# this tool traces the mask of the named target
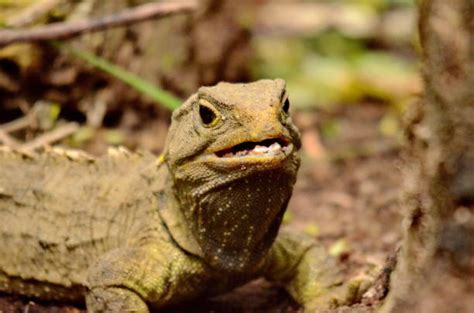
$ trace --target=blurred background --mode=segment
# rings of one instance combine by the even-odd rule
[[[93,53],[127,69],[144,79],[184,99],[202,85],[211,85],[221,80],[240,81],[280,77],[287,81],[294,112],[333,114],[350,106],[370,104],[386,109],[378,127],[384,136],[397,136],[398,117],[413,95],[420,91],[416,60],[415,12],[412,0],[288,1],[202,1],[195,14],[181,14],[158,20],[81,36],[68,42],[76,48]],[[52,112],[39,131],[49,130],[62,121],[77,121],[82,127],[67,143],[79,148],[84,148],[95,154],[103,153],[106,145],[123,145],[133,148],[143,148],[157,152],[161,150],[170,112],[139,93],[127,87],[117,78],[103,73],[84,61],[57,50],[46,43],[38,44],[13,44],[0,49],[0,123],[6,123],[27,114],[35,107],[49,105]],[[48,23],[98,17],[112,14],[148,1],[122,1],[0,0],[0,25],[14,28],[35,26]],[[337,136],[343,125],[335,120],[329,119],[320,125],[322,137]],[[303,128],[312,123],[302,115]]]
[[[293,118],[302,132],[303,146],[303,163],[294,195],[284,221],[284,227],[299,230],[317,238],[326,245],[331,253],[350,263],[354,270],[367,259],[380,265],[395,247],[399,238],[400,211],[398,204],[401,176],[399,169],[400,153],[403,143],[402,114],[422,90],[417,61],[416,8],[413,0],[339,0],[325,1],[201,0],[193,13],[181,13],[164,18],[79,36],[64,42],[69,49],[59,48],[48,43],[19,43],[0,48],[0,141],[5,145],[35,149],[43,144],[67,146],[101,156],[109,146],[125,146],[133,150],[150,150],[158,154],[162,150],[171,112],[166,106],[131,88],[119,77],[101,71],[69,50],[88,52],[124,69],[155,85],[157,90],[169,92],[183,100],[202,85],[212,85],[222,80],[243,82],[264,78],[284,78],[287,82]],[[105,16],[152,1],[136,0],[43,0],[0,0],[0,27],[19,28]],[[267,305],[291,306],[287,300],[262,296]]]

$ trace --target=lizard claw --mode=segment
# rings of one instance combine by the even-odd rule
[[[368,272],[364,272],[352,277],[349,281],[334,287],[325,296],[315,299],[304,306],[304,312],[326,312],[325,309],[334,309],[343,306],[349,306],[361,302],[365,293],[372,287],[378,275],[378,270],[373,269]]]

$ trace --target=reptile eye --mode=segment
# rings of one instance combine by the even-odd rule
[[[282,107],[282,110],[287,114],[289,113],[289,109],[290,103],[288,98],[287,98],[284,103]]]
[[[210,126],[216,122],[217,120],[217,116],[215,112],[210,108],[204,105],[200,104],[199,107],[199,114],[202,121],[205,126]]]

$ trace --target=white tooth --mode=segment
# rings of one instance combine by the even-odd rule
[[[261,146],[257,145],[252,151],[256,153],[256,154],[260,154],[268,152],[268,147],[264,146]]]
[[[268,148],[272,151],[276,151],[281,149],[281,147],[279,143],[277,142],[274,143]]]

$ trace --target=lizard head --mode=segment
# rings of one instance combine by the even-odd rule
[[[212,267],[233,272],[247,271],[258,264],[266,254],[276,235],[292,192],[300,162],[297,152],[301,145],[298,131],[292,122],[288,112],[289,102],[284,80],[263,80],[246,84],[221,83],[212,87],[203,87],[174,112],[165,150],[165,159],[173,180],[173,189],[188,228],[203,253],[204,258]]]

